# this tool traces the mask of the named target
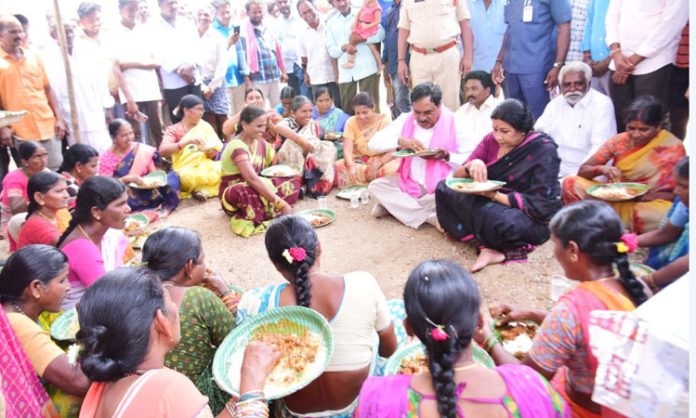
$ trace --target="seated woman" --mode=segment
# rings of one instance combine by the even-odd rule
[[[320,141],[319,136],[319,128],[312,118],[312,103],[306,96],[298,96],[293,99],[291,117],[283,119],[277,126],[288,128],[301,137],[301,141],[291,138],[285,139],[283,132],[279,132],[284,141],[278,150],[276,157],[276,163],[302,167],[304,172],[303,176],[308,195],[314,197],[327,194],[331,191],[335,177],[335,164],[337,156],[336,147],[329,141]]]
[[[36,141],[30,141],[20,141],[18,148],[21,159],[22,166],[8,173],[2,180],[2,190],[0,194],[0,233],[4,236],[8,236],[8,223],[13,216],[27,211],[29,200],[27,192],[28,181],[30,177],[39,172],[46,170],[48,155],[47,151]]]
[[[279,416],[308,416],[339,417],[350,416],[355,407],[360,387],[376,365],[377,354],[387,357],[396,349],[396,338],[385,298],[374,277],[366,272],[354,272],[341,275],[326,274],[319,271],[321,248],[316,234],[308,221],[296,215],[287,215],[272,222],[265,236],[265,243],[268,254],[275,267],[289,283],[268,286],[250,290],[243,295],[238,311],[238,324],[253,315],[281,306],[305,306],[316,310],[329,320],[334,337],[334,353],[331,361],[325,372],[306,387],[279,401],[277,407],[282,411]],[[379,336],[379,349],[376,343]]]
[[[65,310],[71,308],[78,302],[88,287],[108,272],[121,266],[133,256],[126,237],[121,232],[130,209],[127,203],[127,193],[124,184],[112,177],[94,176],[83,183],[77,197],[75,209],[68,227],[59,240],[58,246],[68,258],[68,278],[70,286],[61,306]]]
[[[267,227],[269,221],[279,215],[292,213],[291,205],[297,201],[301,181],[297,178],[269,178],[258,176],[261,171],[272,164],[275,153],[274,148],[262,138],[267,129],[266,114],[261,108],[254,106],[246,106],[241,113],[242,132],[227,144],[221,159],[222,177],[219,196],[223,210],[231,217],[230,223],[232,231],[236,234],[245,237],[263,232]]]
[[[593,179],[602,176],[610,182],[636,182],[646,184],[651,189],[645,195],[630,201],[609,203],[617,212],[628,229],[638,234],[655,230],[674,200],[674,179],[672,175],[674,166],[686,154],[682,141],[663,128],[665,110],[659,100],[652,96],[642,96],[633,101],[626,111],[625,121],[627,130],[610,139],[591,157],[579,167],[578,176],[565,177],[562,187],[564,204],[592,198],[586,191],[590,187],[602,183]]]
[[[212,363],[215,352],[223,340],[236,324],[235,318],[221,298],[201,285],[207,283],[217,289],[218,295],[231,295],[227,284],[218,276],[206,276],[205,254],[202,249],[200,238],[196,232],[184,228],[168,227],[155,232],[146,240],[143,250],[142,260],[144,265],[159,277],[177,308],[182,326],[181,341],[165,356],[165,366],[182,373],[194,383],[199,391],[208,398],[209,404],[214,414],[220,413],[229,397],[213,382]]]
[[[101,156],[99,162],[99,175],[116,177],[127,185],[131,183],[142,185],[144,176],[158,169],[156,165],[159,159],[159,153],[157,149],[146,144],[134,142],[135,135],[130,123],[123,119],[116,118],[109,125],[109,132],[113,141],[113,146]],[[167,185],[154,189],[129,188],[129,195],[128,204],[133,211],[160,208],[167,214],[177,208],[179,201],[180,178],[176,171],[172,170],[167,174]]]
[[[689,156],[681,159],[675,167],[674,172],[675,187],[673,191],[676,197],[675,201],[658,229],[638,236],[638,246],[650,248],[646,264],[657,271],[643,278],[653,291],[663,288],[685,274],[689,271],[689,230],[688,226],[689,218]]]
[[[561,297],[550,312],[526,310],[505,305],[492,308],[491,312],[494,317],[504,317],[502,323],[520,320],[531,320],[541,324],[533,341],[532,347],[522,362],[552,381],[554,388],[563,396],[573,412],[572,417],[602,417],[601,407],[591,400],[597,363],[590,349],[587,338],[590,313],[595,310],[610,310],[629,311],[647,300],[651,294],[647,287],[636,278],[629,267],[628,254],[636,248],[636,235],[626,233],[621,220],[608,204],[595,201],[583,201],[565,207],[554,216],[550,225],[555,256],[568,279],[580,282],[578,286]],[[484,323],[482,332],[477,335],[477,342],[487,349],[497,364],[515,364],[521,362],[499,345],[488,324]]]
[[[342,110],[334,106],[334,99],[332,91],[326,87],[318,87],[315,92],[315,101],[316,105],[312,110],[312,117],[319,126],[321,139],[332,139],[325,136],[328,134],[344,132],[344,127],[350,116]]]
[[[99,155],[96,149],[89,145],[85,144],[73,144],[63,153],[63,163],[58,171],[67,182],[67,190],[70,197],[69,199],[68,206],[71,210],[75,205],[75,200],[81,184],[87,179],[97,174],[99,161]]]
[[[479,292],[471,276],[455,262],[446,260],[434,260],[420,263],[410,275],[404,288],[404,300],[407,317],[404,323],[409,335],[415,335],[424,345],[430,359],[428,371],[412,375],[398,375],[386,377],[371,377],[365,383],[360,393],[357,417],[484,417],[503,416],[527,418],[559,418],[568,416],[562,400],[545,379],[525,365],[501,366],[493,370],[477,364],[472,357],[471,339],[484,322],[479,310]]]
[[[516,261],[525,261],[535,245],[541,245],[549,239],[548,222],[561,207],[558,177],[560,162],[556,145],[551,138],[542,133],[533,131],[533,118],[525,105],[515,99],[508,99],[501,103],[491,114],[493,132],[484,137],[465,164],[455,170],[454,178],[471,178],[475,181],[496,180],[506,182],[501,190],[474,194],[465,194],[450,189],[443,180],[436,189],[436,210],[439,223],[449,236],[455,240],[473,243],[480,252],[477,259],[471,268],[472,272],[478,271],[491,264]]]
[[[60,416],[76,416],[82,397],[87,392],[90,382],[78,366],[71,364],[66,353],[52,341],[50,335],[37,322],[42,311],[58,312],[65,293],[70,286],[67,280],[67,257],[54,247],[43,245],[28,245],[13,253],[7,260],[0,274],[0,300],[11,326],[36,373],[43,381],[54,399],[65,401],[66,395],[71,395],[72,404],[58,403]],[[7,378],[5,373],[13,371],[3,366],[3,378]],[[23,413],[17,416],[30,416]],[[13,384],[22,382],[9,382]]]
[[[177,307],[169,292],[165,291],[157,276],[145,269],[123,268],[108,274],[88,290],[78,307],[80,327],[76,340],[83,348],[80,354],[79,362],[84,372],[93,382],[84,400],[80,414],[80,418],[125,418],[148,417],[158,418],[171,417],[209,418],[213,416],[207,399],[186,376],[165,366],[165,355],[178,344],[181,337],[180,320]],[[242,396],[239,402],[228,401],[218,418],[268,418],[268,405],[263,397],[263,389],[266,378],[276,364],[279,354],[271,345],[253,341],[246,348],[241,369],[240,392]]]
[[[40,172],[31,177],[28,184],[29,203],[26,220],[19,232],[15,250],[31,244],[42,244],[56,246],[61,235],[67,228],[71,217],[67,210],[69,196],[66,181],[59,174],[52,172]],[[10,243],[14,242],[10,237]]]
[[[286,86],[281,89],[280,94],[280,99],[281,103],[276,106],[274,110],[280,115],[284,118],[289,117],[291,113],[291,107],[292,99],[299,94],[290,86]]]
[[[181,121],[169,127],[165,132],[159,151],[162,157],[172,158],[172,168],[180,177],[180,198],[192,197],[201,202],[217,195],[220,181],[220,163],[215,160],[222,148],[222,143],[211,126],[205,121],[201,119],[204,111],[203,101],[195,95],[186,95],[181,100],[177,108],[177,114]]]
[[[343,133],[343,159],[336,161],[336,186],[342,188],[347,185],[353,185],[360,184],[365,185],[376,178],[396,175],[399,165],[399,161],[389,153],[380,154],[369,149],[367,145],[374,134],[388,126],[391,122],[386,116],[375,112],[375,104],[373,99],[366,91],[356,94],[352,102],[354,113],[347,121]]]
[[[264,135],[264,140],[269,143],[275,146],[277,138],[276,124],[281,121],[283,117],[274,108],[266,110],[267,120],[267,129]],[[223,126],[223,134],[226,143],[237,135],[241,130],[240,121],[241,110],[225,122]],[[257,87],[250,87],[245,90],[245,106],[255,106],[266,109],[266,103],[262,91]]]

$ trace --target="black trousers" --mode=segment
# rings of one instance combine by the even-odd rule
[[[174,89],[163,89],[163,94],[168,106],[169,111],[169,115],[172,123],[178,123],[181,119],[175,116],[173,112],[175,108],[179,105],[180,100],[185,96],[189,94],[192,94],[202,98],[200,84],[196,85],[188,85],[180,88]]]
[[[689,116],[689,102],[684,95],[689,86],[689,68],[682,68],[674,66],[672,72],[669,95],[668,107],[670,116],[670,130],[674,135],[683,140],[686,134],[686,128]]]
[[[668,99],[670,82],[673,66],[671,63],[651,73],[640,75],[634,75],[630,76],[624,85],[617,85],[611,79],[615,71],[610,72],[610,82],[609,86],[611,98],[613,102],[617,124],[617,129],[620,133],[625,131],[625,120],[624,122],[625,111],[633,100],[644,95],[651,95],[661,100],[666,107],[668,103]]]

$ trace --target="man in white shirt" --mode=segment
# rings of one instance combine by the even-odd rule
[[[667,103],[671,74],[683,28],[688,20],[689,14],[689,0],[612,0],[609,5],[606,17],[606,42],[610,48],[612,60],[610,64],[610,93],[614,104],[618,129],[623,132],[625,128],[624,113],[630,103],[636,98],[643,95],[652,95]]]
[[[126,105],[126,118],[131,124],[137,140],[144,142],[145,136],[149,137],[151,143],[156,146],[160,145],[162,138],[161,101],[162,97],[156,72],[160,65],[155,60],[154,49],[150,41],[150,37],[144,24],[138,22],[139,0],[119,0],[119,8],[121,16],[121,24],[114,27],[113,31],[114,55],[114,71],[119,84],[120,90],[119,94],[121,103]],[[141,135],[140,124],[141,119],[137,112],[141,112],[147,117],[148,135]]]
[[[412,111],[401,115],[387,128],[374,134],[368,145],[371,151],[388,152],[398,148],[415,152],[432,151],[428,156],[403,158],[400,163],[397,176],[380,178],[370,183],[368,190],[377,203],[372,212],[373,216],[378,217],[390,214],[409,227],[416,229],[426,222],[439,229],[435,208],[435,199],[434,192],[438,183],[451,175],[453,169],[465,161],[473,148],[459,142],[454,115],[447,107],[442,105],[442,91],[439,86],[427,82],[415,86],[411,92]]]
[[[596,90],[590,88],[592,73],[590,66],[580,61],[573,61],[564,66],[559,72],[559,83],[562,94],[553,99],[547,106],[544,112],[536,122],[535,129],[544,132],[554,139],[558,146],[558,153],[561,160],[559,177],[577,175],[580,165],[593,155],[600,146],[610,138],[617,134],[613,105],[610,99]]]
[[[280,43],[284,63],[288,79],[287,84],[294,89],[296,93],[307,96],[309,94],[308,87],[304,82],[304,71],[301,65],[300,56],[298,52],[298,39],[300,35],[304,30],[306,26],[304,20],[292,13],[290,0],[276,0],[276,6],[279,12],[279,17],[275,19],[274,26],[276,32]]]
[[[464,98],[466,102],[455,113],[455,119],[460,142],[467,145],[472,151],[476,146],[492,129],[492,125],[490,115],[499,102],[492,93],[496,90],[490,74],[484,71],[472,71],[467,74],[464,79]]]
[[[341,103],[339,90],[336,82],[337,78],[337,70],[334,66],[333,61],[327,50],[326,43],[326,32],[324,24],[321,20],[318,12],[312,0],[299,0],[297,4],[298,12],[307,24],[306,28],[300,35],[298,39],[298,54],[301,58],[302,66],[305,70],[304,83],[311,88],[313,96],[319,87],[326,87],[331,91],[334,98],[334,103],[336,107],[340,107]]]
[[[179,118],[174,115],[173,111],[185,95],[192,94],[201,97],[201,78],[199,69],[200,63],[198,33],[190,20],[177,16],[178,0],[158,0],[161,15],[153,18],[153,24],[151,28],[156,44],[156,51],[161,65],[159,69],[165,99],[167,103],[170,118],[173,123],[179,122]]]

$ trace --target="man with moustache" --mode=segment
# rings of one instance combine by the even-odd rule
[[[472,71],[467,74],[464,79],[464,93],[465,103],[455,113],[455,119],[460,142],[466,145],[470,153],[475,148],[485,135],[492,131],[492,127],[490,115],[500,101],[492,94],[495,90],[495,85],[490,74],[484,71]]]
[[[8,170],[9,156],[6,150],[15,146],[15,138],[24,141],[38,141],[48,151],[48,168],[58,169],[62,161],[61,139],[66,133],[66,124],[61,118],[53,90],[49,84],[43,62],[37,54],[22,47],[24,33],[20,23],[13,15],[2,15],[0,21],[0,110],[17,111],[25,110],[29,113],[17,123],[0,128],[0,163],[0,176],[4,177]]]
[[[580,61],[574,61],[564,65],[559,74],[559,86],[562,94],[553,99],[547,106],[544,112],[536,122],[535,129],[545,133],[552,137],[558,145],[558,154],[561,160],[559,176],[577,175],[579,166],[589,158],[607,140],[616,135],[617,131],[612,101],[606,96],[594,89],[589,88],[593,72],[589,65]]]
[[[424,223],[428,223],[440,230],[435,210],[435,197],[434,192],[438,182],[450,176],[454,168],[462,164],[468,157],[472,149],[460,142],[453,113],[442,104],[443,94],[439,86],[427,82],[415,86],[411,92],[412,111],[401,115],[388,127],[374,134],[368,145],[370,150],[381,153],[397,149],[417,151],[433,151],[428,155],[402,158],[396,176],[379,178],[369,183],[368,190],[377,203],[372,210],[372,216],[381,217],[390,214],[409,227],[417,229]]]

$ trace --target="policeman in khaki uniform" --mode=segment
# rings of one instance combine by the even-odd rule
[[[404,0],[398,25],[399,29],[398,46],[398,76],[402,82],[416,85],[426,82],[432,82],[440,86],[443,94],[442,102],[453,111],[459,108],[459,91],[462,74],[468,73],[471,69],[473,58],[473,38],[469,20],[470,16],[465,0]],[[410,81],[409,79],[409,67],[406,63],[406,53],[409,46],[411,51],[410,64]],[[457,46],[457,39],[460,35],[464,51],[463,58]]]

